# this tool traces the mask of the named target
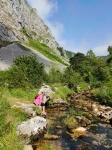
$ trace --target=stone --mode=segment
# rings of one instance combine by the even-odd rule
[[[81,135],[85,134],[86,130],[87,129],[83,127],[79,127],[77,128],[72,130],[72,132],[76,134]]]
[[[28,116],[29,117],[35,117],[37,114],[37,112],[33,110],[33,107],[37,107],[33,104],[27,104],[19,102],[17,102],[15,106],[14,104],[12,107],[13,109],[14,107],[22,109]]]
[[[30,145],[24,145],[24,149],[22,150],[33,150],[32,146]]]
[[[45,134],[44,137],[44,139],[51,140],[56,140],[60,138],[60,136],[49,134]]]
[[[44,135],[46,132],[46,128],[47,124],[46,119],[38,116],[35,117],[30,119],[21,123],[22,124],[17,125],[17,135],[20,136],[21,140],[22,138],[24,142],[26,144],[28,144],[34,141],[38,140],[43,137],[44,137]]]
[[[43,84],[40,88],[38,94],[41,94],[39,93],[44,92],[46,96],[51,98],[51,94],[55,93],[54,92],[49,85]]]

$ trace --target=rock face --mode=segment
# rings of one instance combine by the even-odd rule
[[[43,137],[46,131],[46,125],[47,127],[46,119],[38,116],[33,118],[32,118],[26,121],[21,123],[21,124],[17,126],[17,135],[21,137],[22,139],[23,137],[24,142],[27,144],[31,142],[39,139]]]
[[[34,9],[28,4],[26,0],[0,0],[0,40],[3,41],[21,41],[28,42],[27,35],[28,36],[30,37],[34,39],[38,39],[40,43],[43,43],[52,48],[56,51],[57,54],[60,54],[58,50],[57,51],[57,47],[59,47],[59,44],[57,43],[52,35],[50,30],[47,25],[45,25],[43,21],[38,15],[36,11],[36,9]],[[27,36],[26,37],[22,32],[24,30]]]
[[[39,92],[37,93],[40,94],[42,92],[44,92],[46,96],[50,97],[51,99],[51,94],[55,93],[54,92],[49,85],[43,84],[40,88]]]

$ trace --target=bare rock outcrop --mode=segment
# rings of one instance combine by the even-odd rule
[[[9,42],[16,41],[21,41],[28,42],[28,40],[26,36],[24,35],[22,31],[24,31],[27,36],[32,38],[34,39],[38,39],[40,43],[43,43],[50,47],[54,49],[56,53],[60,55],[60,53],[57,49],[58,46],[59,48],[59,44],[56,41],[51,32],[49,28],[44,22],[38,15],[36,9],[32,8],[28,3],[26,0],[0,0],[0,40],[3,41],[11,41]]]
[[[44,92],[47,97],[48,95],[51,99],[51,94],[55,93],[54,92],[49,85],[43,84],[40,88],[39,92],[37,93],[40,94],[42,92]]]
[[[34,110],[32,109],[37,106],[33,105],[35,104],[27,104],[19,102],[16,103],[16,104],[12,106],[12,108],[17,107],[15,108],[19,108],[25,112],[28,116],[29,117],[35,117],[37,114],[38,113]]]
[[[35,117],[23,122],[17,126],[17,135],[21,137],[23,140],[25,144],[27,144],[34,141],[39,139],[43,137],[46,132],[46,128],[47,124],[46,120],[47,119],[37,116]]]

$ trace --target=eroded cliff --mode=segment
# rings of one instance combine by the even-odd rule
[[[28,42],[28,40],[27,36],[30,37],[34,39],[38,39],[40,43],[44,43],[45,44],[53,49],[59,54],[59,52],[56,48],[60,46],[59,45],[56,41],[51,32],[49,28],[44,22],[38,15],[36,9],[34,9],[28,4],[26,0],[0,0],[0,40],[3,41],[11,41],[9,42],[15,41],[19,41]],[[27,35],[26,37],[22,32],[24,29]]]

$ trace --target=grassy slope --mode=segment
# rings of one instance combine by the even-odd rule
[[[67,65],[67,63],[65,63],[60,57],[59,59],[59,55],[58,57],[53,50],[46,45],[38,42],[37,40],[34,40],[30,38],[27,39],[29,39],[29,43],[25,44],[27,46],[36,50],[51,60],[54,61],[58,62],[64,65]]]
[[[36,50],[51,60],[55,62],[61,63],[62,64],[66,66],[68,65],[68,64],[67,60],[64,59],[60,56],[55,53],[55,51],[46,45],[42,43],[41,43],[37,40],[35,40],[30,37],[28,37],[27,33],[26,35],[26,30],[25,29],[20,32],[23,33],[28,39],[29,43],[22,43],[27,46],[28,46],[28,47]]]

